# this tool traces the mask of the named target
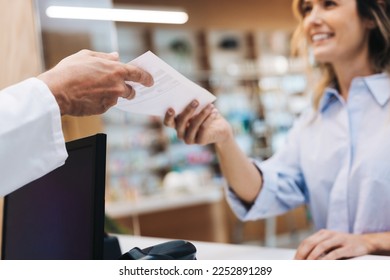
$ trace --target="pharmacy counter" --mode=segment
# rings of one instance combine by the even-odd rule
[[[220,243],[209,242],[191,241],[197,249],[197,259],[202,260],[289,260],[293,259],[296,250],[290,249],[270,248],[251,245],[240,245]],[[169,239],[122,235],[117,235],[123,254],[134,247],[138,247],[142,249],[151,246],[164,242],[169,241]],[[390,257],[384,256],[367,255],[354,259],[385,259],[390,260]]]

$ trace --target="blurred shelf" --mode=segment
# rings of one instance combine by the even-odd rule
[[[203,204],[210,204],[218,202],[223,199],[223,190],[219,187],[212,186],[208,187],[201,187],[198,191],[166,192],[153,195],[141,197],[133,201],[123,201],[111,202],[106,204],[106,214],[112,218],[120,218],[162,211]]]

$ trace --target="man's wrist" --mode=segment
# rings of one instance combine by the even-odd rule
[[[61,89],[57,89],[55,85],[55,82],[53,82],[51,77],[46,73],[48,72],[45,72],[36,77],[40,80],[47,86],[54,97],[59,107],[61,115],[66,115],[68,111],[67,109],[67,105],[68,103],[65,95],[61,93]]]

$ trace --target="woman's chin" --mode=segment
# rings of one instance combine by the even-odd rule
[[[330,53],[322,53],[318,54],[314,54],[314,60],[318,63],[322,64],[331,63],[333,62],[331,55],[328,54]]]

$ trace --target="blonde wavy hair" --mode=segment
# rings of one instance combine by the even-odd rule
[[[377,72],[390,72],[390,0],[356,0],[358,13],[361,18],[370,20],[375,23],[375,27],[370,31],[368,44],[370,58],[373,68]],[[291,44],[292,54],[296,56],[301,55],[308,57],[308,45],[304,34],[303,33],[303,22],[304,14],[302,8],[303,0],[293,0],[293,11],[299,23],[293,35]],[[316,110],[318,109],[320,100],[326,87],[333,83],[337,85],[337,78],[331,65],[327,63],[316,63],[315,67],[319,69],[320,78],[314,90],[313,101],[313,105]]]

